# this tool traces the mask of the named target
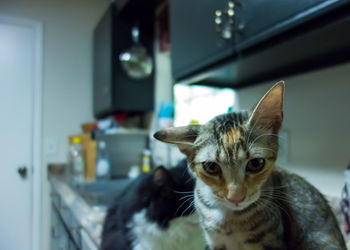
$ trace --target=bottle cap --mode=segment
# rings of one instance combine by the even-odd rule
[[[144,149],[143,151],[143,155],[146,156],[151,156],[151,150],[149,149]]]
[[[100,141],[99,144],[98,144],[100,149],[105,149],[106,147],[106,142],[104,141]]]
[[[173,118],[174,114],[174,103],[171,101],[162,101],[160,105],[159,113],[158,114],[158,118]]]
[[[81,138],[79,137],[73,137],[73,141],[72,139],[73,143],[81,143]]]

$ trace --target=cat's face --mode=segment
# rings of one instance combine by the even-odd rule
[[[282,108],[284,85],[281,81],[275,85],[261,100],[251,114],[245,113],[231,113],[218,116],[204,125],[181,127],[162,130],[155,134],[156,138],[166,142],[175,144],[188,156],[188,165],[197,179],[199,196],[210,201],[215,201],[232,210],[242,210],[257,200],[261,194],[261,187],[273,170],[278,150],[278,134],[282,121]]]
[[[207,198],[212,198],[229,208],[235,210],[241,210],[257,200],[260,196],[261,186],[269,176],[274,167],[278,149],[278,139],[273,131],[255,129],[245,123],[232,125],[221,126],[222,124],[216,118],[202,127],[203,132],[199,134],[194,145],[195,152],[188,156],[190,168],[199,180],[202,185],[206,185],[210,188],[210,192],[205,192],[209,189],[198,190]],[[228,114],[220,119],[235,119],[236,114]]]

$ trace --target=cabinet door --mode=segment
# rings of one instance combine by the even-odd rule
[[[57,250],[59,249],[59,245],[61,234],[61,228],[59,223],[59,219],[57,213],[53,207],[53,205],[52,204],[51,213],[51,230],[50,249],[53,250]]]
[[[174,78],[178,79],[228,56],[233,53],[233,39],[223,39],[217,31],[217,24],[215,23],[216,13],[217,10],[227,10],[229,1],[227,0],[170,0],[170,24],[171,46],[172,69]]]
[[[51,250],[69,250],[69,246],[70,242],[69,237],[63,224],[63,222],[60,218],[57,211],[52,204],[51,215],[51,241],[50,239]]]
[[[309,0],[305,1],[287,0],[238,0],[235,8],[236,28],[240,29],[240,31],[236,37],[237,39],[237,50],[241,50],[256,44],[257,43],[274,34],[276,34],[287,28],[297,24],[302,19],[311,14],[309,12],[314,6],[317,10],[319,3],[320,5],[323,1],[325,5],[333,1],[319,0]]]
[[[81,250],[98,250],[97,246],[95,244],[91,239],[89,235],[86,233],[84,229],[81,229],[80,234],[81,232]]]
[[[110,110],[112,105],[112,94],[111,96],[113,82],[112,77],[112,54],[113,50],[112,41],[112,15],[113,9],[109,8],[97,26],[94,32],[94,72],[93,76],[94,86],[93,92],[94,98],[94,113],[96,117],[98,114],[106,112]]]

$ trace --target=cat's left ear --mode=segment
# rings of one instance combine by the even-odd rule
[[[170,195],[172,192],[172,188],[173,182],[170,175],[169,171],[164,167],[162,166],[160,166],[153,171],[153,176],[152,181],[154,186],[159,192],[162,197],[166,197]]]
[[[163,142],[164,142],[177,145],[179,147],[180,151],[187,155],[188,155],[192,152],[193,144],[197,137],[199,133],[201,126],[202,125],[191,125],[187,126],[179,127],[168,128],[161,130],[155,133],[154,136],[157,139]]]
[[[152,177],[153,184],[160,187],[168,184],[171,180],[170,181],[170,176],[168,171],[165,167],[161,166],[158,166],[153,172],[153,179]]]
[[[282,124],[283,116],[283,110],[284,84],[284,80],[277,83],[264,95],[255,108],[247,124],[252,127],[257,126],[264,129],[271,130],[274,132],[278,132]]]

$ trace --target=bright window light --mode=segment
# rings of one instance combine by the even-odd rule
[[[220,114],[225,113],[231,110],[236,110],[236,94],[233,89],[217,88],[213,87],[189,85],[176,84],[174,87],[175,115],[174,126],[184,126],[190,124],[191,121],[198,121],[199,124],[204,124],[215,116]]]

